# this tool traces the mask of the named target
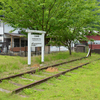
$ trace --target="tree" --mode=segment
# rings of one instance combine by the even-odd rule
[[[46,37],[47,35],[47,34],[52,37],[52,36],[55,37],[57,36],[57,40],[59,39],[63,45],[68,46],[70,52],[70,47],[71,41],[74,41],[75,39],[79,39],[84,37],[83,31],[84,29],[82,28],[88,28],[93,22],[97,22],[97,17],[98,16],[94,15],[98,13],[98,4],[96,1],[96,0],[61,0],[63,1],[59,0],[1,0],[2,5],[3,3],[2,9],[0,12],[1,15],[4,15],[4,18],[2,18],[3,21],[8,23],[13,27],[16,29],[17,28],[24,29],[22,28],[29,29],[35,29],[42,30],[46,31]],[[80,33],[80,32],[82,32],[81,36]],[[70,53],[71,55],[71,52]]]
[[[2,10],[1,9],[0,14],[4,15],[3,21],[8,23],[15,28],[25,28],[34,29],[43,30],[47,32],[48,33],[52,32],[52,30],[55,30],[59,28],[61,29],[66,27],[64,26],[69,26],[69,20],[71,23],[70,17],[76,13],[80,6],[81,5],[85,2],[88,1],[87,3],[89,3],[90,0],[85,0],[87,1],[81,0],[77,0],[77,3],[76,0],[44,0],[1,0],[2,5],[3,3]],[[86,8],[84,7],[85,8],[80,8],[82,9]],[[95,0],[91,0],[93,1]]]
[[[53,30],[54,27],[57,22],[57,17],[62,16],[59,18],[63,17],[63,16],[66,11],[64,4],[66,0],[63,0],[62,2],[59,0],[3,0],[1,1],[3,5],[2,7],[1,14],[5,16],[6,17],[2,18],[4,22],[5,22],[9,23],[12,27],[16,28],[20,28],[24,29],[23,28],[43,30],[47,32],[47,33],[51,31],[49,30]]]
[[[90,34],[89,31],[93,31],[95,28],[95,31],[97,27],[97,23],[94,23],[100,21],[98,18],[98,14],[97,14],[99,11],[99,6],[97,6],[98,4],[98,2],[94,1],[85,1],[83,2],[77,3],[77,5],[73,6],[73,10],[74,9],[71,15],[69,20],[66,25],[67,25],[66,28],[62,29],[64,28],[55,31],[53,34],[50,34],[50,37],[54,38],[52,37],[56,36],[54,40],[53,39],[53,44],[54,42],[56,43],[60,41],[61,43],[63,45],[67,47],[68,47],[70,55],[71,55],[71,45],[72,41],[78,40],[81,41],[87,41],[86,35]],[[97,33],[92,32],[91,35],[95,35]],[[59,41],[57,41],[58,39]]]

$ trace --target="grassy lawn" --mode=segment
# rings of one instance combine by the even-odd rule
[[[34,69],[33,67],[29,67],[27,64],[27,57],[8,56],[4,56],[0,55],[0,78],[11,75],[21,73],[27,71],[32,70],[32,68]],[[59,63],[66,61],[68,61],[74,59],[80,58],[86,56],[86,53],[73,53],[70,57],[69,52],[61,52],[59,53],[54,53],[45,55],[45,62],[43,63],[43,67],[46,66],[54,64]],[[32,57],[31,61],[32,63],[31,65],[37,64],[41,64],[41,56],[36,56]]]
[[[99,96],[100,92],[100,61],[96,61],[92,63],[79,69],[66,74],[66,75],[62,76],[64,75],[61,76],[57,79],[54,78],[50,80],[46,83],[44,83],[38,86],[36,86],[31,89],[26,89],[22,92],[20,94],[29,96],[28,100],[100,100],[100,94]],[[39,90],[43,90],[44,91],[39,91],[35,90],[35,88]]]
[[[100,65],[100,60],[96,61],[95,61],[90,64],[83,67],[77,70],[67,73],[64,75],[62,75],[58,78],[53,78],[48,81],[47,82],[29,89],[25,89],[21,92],[19,94],[15,94],[11,95],[10,93],[0,92],[0,100],[39,100],[99,100],[100,98],[100,71],[99,73]],[[12,74],[18,73],[20,72],[19,70],[23,71],[30,70],[25,67],[29,67],[27,65],[27,58],[15,57],[4,56],[0,56],[0,61],[1,59],[0,66],[0,77],[5,76]],[[50,54],[48,58],[48,55],[45,56],[45,61],[44,65],[48,65],[70,60],[82,57],[87,55],[84,53],[73,53],[72,57],[71,55],[70,57],[69,54],[65,52],[59,52],[61,53]],[[77,63],[80,65],[87,62],[92,61],[95,59],[99,58],[99,55],[97,54],[92,54],[92,57],[79,61],[66,65],[63,65],[60,67],[64,69],[66,66],[69,67],[74,67],[78,64]],[[5,89],[8,87],[9,90],[15,89],[17,86],[16,87],[12,86],[14,85],[10,86],[9,82],[4,80],[0,85],[1,86]],[[36,63],[40,64],[40,56],[35,56],[37,57],[32,57],[32,64]],[[22,82],[22,80],[18,80],[17,79],[11,79],[14,81],[20,83],[20,81]],[[27,74],[22,77],[28,78],[29,77],[33,77]],[[30,83],[30,81],[24,81],[25,83],[23,84]],[[40,72],[41,75],[44,74]],[[39,74],[39,72],[36,73]],[[7,82],[9,84],[6,84]],[[10,88],[11,86],[12,88],[12,89]],[[21,96],[26,96],[24,97]],[[4,85],[8,85],[6,86]]]

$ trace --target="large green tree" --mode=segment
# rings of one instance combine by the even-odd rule
[[[76,6],[73,6],[74,11],[73,9],[72,12],[73,13],[71,13],[69,21],[66,22],[66,28],[64,28],[54,31],[53,34],[50,34],[50,37],[54,38],[52,37],[56,38],[49,42],[53,44],[55,44],[53,43],[59,44],[59,43],[67,47],[68,47],[70,55],[71,55],[71,43],[75,41],[76,40],[83,41],[87,41],[88,39],[87,40],[86,35],[90,35],[89,31],[97,30],[98,28],[99,27],[100,29],[100,26],[98,24],[98,23],[100,20],[98,13],[99,13],[99,2],[98,2],[94,0],[92,1],[93,0],[89,1],[87,0],[82,2],[78,1],[80,2],[74,5]],[[96,35],[96,33],[92,32],[91,35]]]
[[[81,14],[76,11],[78,10],[82,11],[81,10],[88,8],[89,4],[90,4],[91,5],[90,1],[90,0],[62,0],[63,1],[59,0],[1,0],[2,5],[2,10],[0,10],[0,14],[4,15],[3,21],[8,23],[15,28],[25,28],[34,29],[43,30],[50,33],[51,32],[58,29],[63,29],[67,26],[70,26],[70,23],[73,23],[72,14],[73,16],[77,13],[78,17]],[[87,5],[84,6],[85,3],[90,3]],[[92,1],[94,1],[95,0],[91,0]],[[81,9],[80,8],[81,6]]]
[[[46,31],[46,35],[48,34],[51,38],[54,37],[56,37],[58,42],[59,41],[60,41],[62,45],[68,46],[68,47],[70,51],[70,43],[76,39],[84,38],[87,32],[86,31],[84,35],[84,29],[94,27],[94,26],[92,25],[97,23],[99,19],[97,15],[99,10],[99,7],[97,2],[95,1],[97,0],[61,0],[63,1],[59,0],[1,0],[2,5],[2,10],[0,10],[0,14],[5,16],[1,19],[5,22],[6,22],[16,29],[17,28],[24,29],[22,28],[29,29],[35,29],[42,30]],[[79,33],[81,32],[82,34]]]
[[[66,6],[65,4],[66,0],[61,1],[59,0],[1,0],[2,4],[3,4],[2,9],[0,12],[2,14],[6,17],[2,18],[3,20],[4,21],[8,23],[15,28],[27,28],[32,29],[45,30],[47,33],[50,32],[50,31],[55,29],[55,27],[54,27],[58,22],[58,20],[63,18],[67,11]]]

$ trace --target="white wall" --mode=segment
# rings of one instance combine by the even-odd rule
[[[55,46],[50,46],[50,52],[52,52],[59,51],[59,47]],[[60,51],[68,51],[68,49],[66,47],[62,46],[60,46]]]
[[[14,30],[14,28],[10,26],[9,25],[4,23],[0,21],[0,35],[3,35],[1,36],[0,37],[0,43],[1,41],[4,42],[4,40],[2,39],[6,38],[10,38],[10,36],[8,35],[4,35],[4,33],[10,33],[11,30]],[[12,32],[13,33],[18,34],[18,31],[21,31],[19,29]]]
[[[0,20],[0,42],[3,42],[3,24]]]
[[[3,42],[3,36],[0,36],[0,42]]]
[[[13,30],[15,29],[7,24],[5,24],[4,27],[4,33],[10,33],[11,30]],[[19,29],[12,32],[13,33],[18,34],[18,31],[21,31]],[[5,35],[4,38],[10,38],[10,36],[9,35]]]
[[[7,24],[5,24],[4,27],[4,33],[8,33],[12,30],[13,30],[15,29]],[[16,30],[13,32],[11,33],[17,33],[17,35],[19,30],[20,32],[19,28],[18,30]]]
[[[96,40],[92,42],[92,44],[100,44],[100,40]],[[91,42],[92,41],[88,41],[88,44],[91,44]]]
[[[0,35],[3,34],[3,23],[0,23]]]

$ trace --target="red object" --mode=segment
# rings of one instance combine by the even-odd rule
[[[11,51],[18,52],[20,51],[20,47],[15,47],[12,49],[10,49]],[[21,51],[25,51],[26,48],[26,52],[27,50],[27,46],[25,49],[25,47],[21,47]]]
[[[98,35],[96,36],[85,36],[89,39],[100,40],[100,36]]]
[[[100,49],[100,44],[92,44],[92,50],[96,49]],[[91,44],[89,44],[89,48],[91,48]]]
[[[89,46],[90,49],[92,44],[92,49],[92,50],[96,49],[100,49],[100,44],[93,44],[93,41],[91,45],[90,43]],[[89,39],[94,39],[94,42],[96,40],[100,41],[100,36],[98,35],[94,36],[87,36],[88,39],[91,40]]]

